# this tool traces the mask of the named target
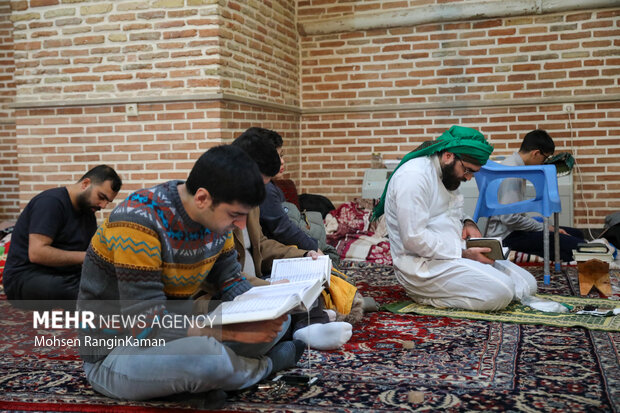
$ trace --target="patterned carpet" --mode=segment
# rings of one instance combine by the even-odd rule
[[[301,372],[311,361],[311,372],[320,378],[311,387],[253,388],[230,395],[222,411],[296,412],[479,411],[483,410],[506,411],[620,412],[620,334],[576,328],[523,325],[407,314],[369,313],[354,330],[354,336],[341,351],[307,352],[296,370]],[[72,351],[65,349],[32,349],[32,338],[22,326],[32,319],[11,308],[5,300],[0,300],[0,350],[2,354],[0,361],[0,409],[48,411],[155,411],[159,409],[185,409],[190,407],[180,402],[119,402],[96,394],[85,380],[78,359]],[[361,290],[380,304],[407,300],[404,292],[396,283],[391,267],[376,265],[353,265],[346,269]],[[553,276],[551,286],[540,288],[543,294],[575,295],[575,274],[570,273]]]

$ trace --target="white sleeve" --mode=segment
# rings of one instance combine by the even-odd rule
[[[395,188],[396,203],[396,214],[399,227],[399,234],[404,248],[409,252],[417,256],[432,259],[453,259],[462,257],[462,244],[459,236],[454,237],[448,236],[444,233],[439,233],[429,228],[428,224],[431,216],[430,212],[432,201],[436,196],[437,189],[431,179],[424,173],[411,180],[411,176],[402,176],[397,180]],[[445,225],[451,225],[448,221]]]

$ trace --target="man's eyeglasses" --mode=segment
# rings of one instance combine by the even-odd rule
[[[547,161],[553,154],[551,154],[547,155],[542,152],[543,151],[539,151],[540,155],[544,156],[543,157],[543,163]]]
[[[464,171],[464,175],[468,175],[472,176],[479,171],[475,171],[465,166],[462,159],[459,157],[456,158],[460,161]]]

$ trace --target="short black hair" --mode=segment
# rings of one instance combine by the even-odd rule
[[[87,172],[77,181],[80,182],[87,178],[90,179],[91,183],[95,185],[99,185],[106,181],[111,181],[111,189],[115,192],[119,192],[122,185],[122,181],[114,169],[107,165],[98,165]]]
[[[238,202],[246,206],[251,207],[260,205],[265,197],[265,185],[257,165],[243,149],[230,145],[219,145],[211,148],[203,154],[195,163],[185,183],[189,193],[194,195],[199,188],[205,188],[209,193],[214,205],[224,202],[229,203]]]
[[[247,134],[257,136],[261,136],[269,139],[277,150],[283,146],[283,139],[280,134],[272,130],[264,128],[258,127],[249,127],[246,131],[242,133],[239,137],[241,137]]]
[[[277,175],[281,166],[281,160],[276,148],[268,137],[248,130],[233,141],[232,144],[242,149],[256,162],[261,173],[268,177],[273,177]]]
[[[534,150],[538,150],[546,155],[550,155],[554,153],[555,149],[555,145],[550,135],[546,131],[541,129],[537,129],[530,132],[526,134],[524,138],[519,151],[525,153],[530,152]]]

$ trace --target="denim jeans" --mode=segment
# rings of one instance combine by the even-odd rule
[[[230,390],[241,389],[253,385],[271,373],[272,367],[271,359],[264,356],[284,335],[290,324],[290,316],[273,342],[264,344],[222,343],[211,337],[187,337],[167,342],[165,346],[149,347],[117,346],[102,360],[95,363],[84,363],[84,369],[88,380],[96,391],[112,398],[131,400],[142,400],[167,396],[179,393],[200,393],[215,389]]]

